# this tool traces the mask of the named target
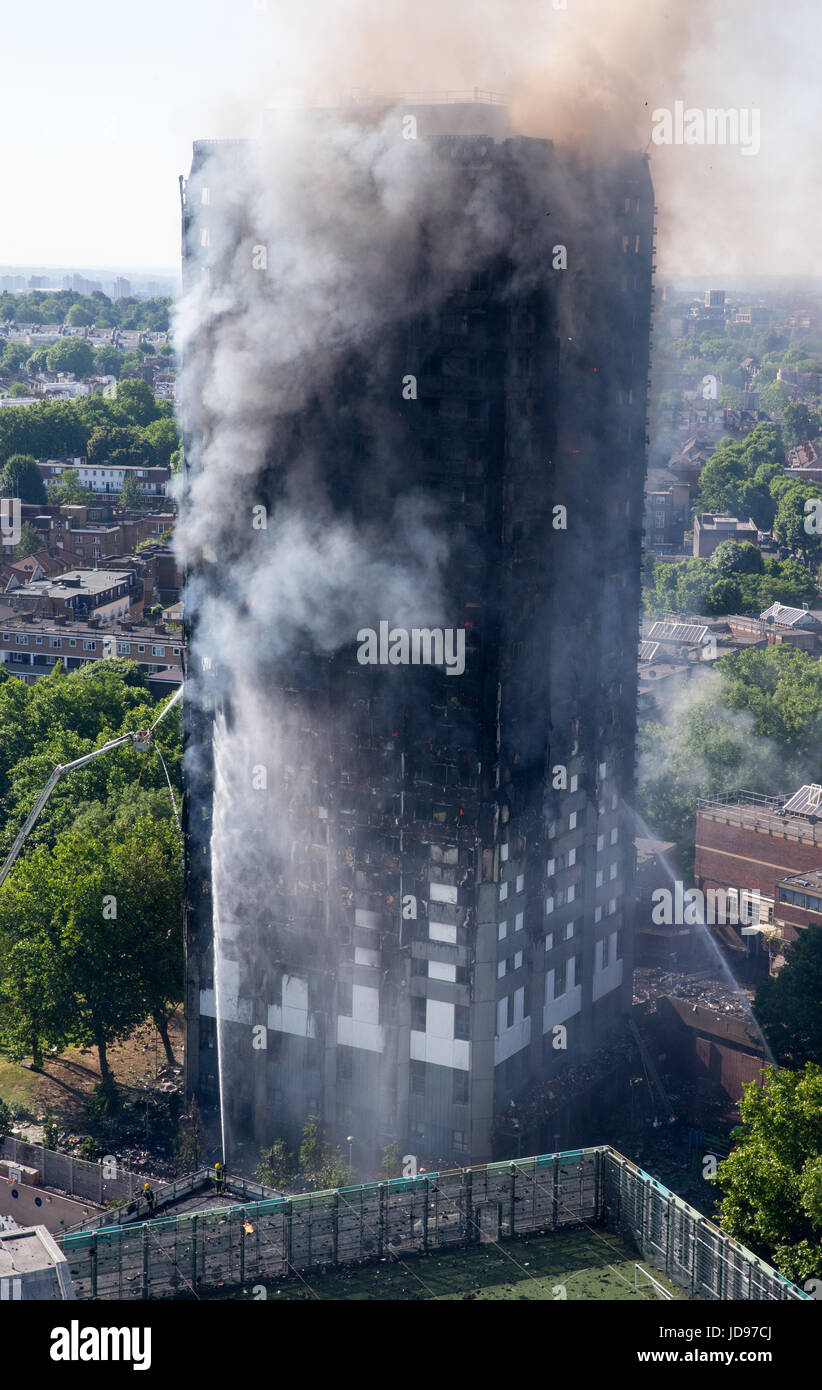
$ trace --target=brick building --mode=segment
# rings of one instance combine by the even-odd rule
[[[645,533],[646,550],[671,553],[680,551],[684,544],[684,532],[688,525],[690,506],[690,485],[687,481],[674,482],[668,489],[646,492]]]
[[[776,901],[774,907],[774,920],[794,931],[822,925],[822,867],[779,880],[776,885]]]
[[[89,662],[117,655],[137,662],[148,676],[178,685],[183,677],[180,668],[184,665],[185,641],[182,632],[168,632],[163,624],[152,625],[123,622],[104,627],[94,618],[84,622],[74,622],[58,618],[47,619],[29,616],[4,619],[0,628],[0,663],[4,671],[32,686],[40,676],[50,674],[59,659],[67,671],[75,670]]]
[[[693,556],[700,558],[710,558],[716,549],[723,541],[730,540],[740,542],[746,541],[756,544],[758,536],[758,530],[753,520],[742,521],[735,517],[716,515],[709,512],[695,516],[693,535]]]
[[[818,814],[811,803],[812,788],[804,787],[792,797],[768,796],[742,792],[732,797],[716,797],[699,801],[696,824],[695,885],[702,890],[713,888],[758,889],[765,905],[772,907],[774,923],[783,922],[786,941],[795,939],[797,927],[806,924],[796,914],[785,911],[776,887],[788,879],[822,868],[822,811]]]

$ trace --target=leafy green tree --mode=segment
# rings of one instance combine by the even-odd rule
[[[147,504],[147,498],[145,490],[133,474],[126,474],[119,496],[119,505],[125,509],[144,509]]]
[[[6,956],[23,942],[45,960],[44,974],[58,1000],[58,1030],[48,1029],[45,1040],[60,1047],[66,1040],[97,1047],[101,1077],[109,1077],[108,1047],[134,1029],[143,1017],[135,970],[131,968],[130,943],[122,925],[103,918],[104,902],[109,890],[98,847],[68,835],[50,850],[41,847],[18,863],[0,893],[0,950]],[[7,1024],[8,991],[4,988],[0,1000],[0,1019]],[[33,1022],[42,1024],[41,1014]]]
[[[810,413],[805,403],[797,402],[788,404],[784,407],[781,424],[783,438],[786,448],[795,447],[810,436]]]
[[[93,374],[94,360],[92,350],[84,340],[74,337],[60,339],[48,349],[47,360],[48,371],[69,373],[78,378],[83,378]]]
[[[787,406],[791,398],[791,392],[789,386],[783,381],[777,380],[760,391],[760,409],[769,414],[779,413]]]
[[[783,643],[760,651],[741,651],[722,657],[707,670],[694,673],[688,703],[664,709],[662,720],[647,723],[640,731],[639,810],[654,832],[677,843],[681,865],[687,866],[693,854],[696,797],[731,791],[743,786],[752,791],[772,792],[773,788],[807,781],[807,764],[816,765],[822,738],[822,664],[812,655]]]
[[[141,369],[143,360],[141,354],[134,349],[124,353],[121,366],[121,380],[127,380],[140,379],[134,377],[134,373]]]
[[[729,540],[719,543],[711,558],[711,563],[714,570],[724,578],[741,574],[764,574],[764,559],[758,547],[750,542],[738,542]]]
[[[195,1098],[189,1108],[180,1118],[175,1156],[178,1162],[187,1170],[197,1170],[202,1162],[204,1147],[204,1139],[201,1115]]]
[[[12,1115],[10,1110],[6,1104],[0,1098],[0,1144],[8,1135],[12,1127]]]
[[[76,303],[70,307],[65,317],[64,322],[67,326],[77,327],[84,326],[90,326],[94,321],[94,315],[90,310],[79,303]]]
[[[276,1139],[270,1147],[262,1151],[259,1164],[255,1170],[255,1179],[265,1186],[280,1189],[287,1188],[295,1179],[298,1169],[294,1155],[289,1152],[283,1139]]]
[[[334,1153],[327,1141],[316,1116],[310,1116],[304,1125],[299,1153],[299,1170],[320,1190],[343,1186],[351,1180],[351,1174],[338,1151]]]
[[[736,577],[731,576],[715,581],[708,590],[706,604],[706,613],[716,616],[738,612],[744,608],[744,603],[741,586]]]
[[[123,354],[114,345],[104,344],[94,349],[94,358],[96,369],[100,375],[110,375],[119,378],[123,358]]]
[[[756,580],[756,600],[745,607],[744,611],[760,613],[777,601],[787,606],[800,607],[805,603],[812,604],[816,601],[818,590],[817,582],[802,564],[792,559],[781,561],[769,559],[764,576]]]
[[[43,545],[42,537],[36,527],[26,520],[21,527],[20,539],[14,549],[15,559],[25,559],[40,550]]]
[[[802,932],[796,942],[785,945],[785,964],[777,976],[764,979],[757,990],[754,1011],[778,1062],[795,1069],[810,1061],[822,1066],[822,926],[812,925]]]
[[[170,1000],[179,993],[182,963],[182,909],[181,876],[174,871],[169,834],[164,845],[159,844],[161,829],[139,821],[128,838],[91,842],[73,832],[64,833],[49,850],[43,845],[17,864],[0,892],[0,1019],[5,1027],[11,999],[5,963],[22,942],[43,959],[42,973],[57,1004],[50,1014],[38,1009],[31,1022],[49,1042],[59,1046],[68,1040],[97,1049],[102,1080],[111,1076],[107,1050],[151,1014],[173,1062],[167,1031]],[[180,968],[167,977],[175,958]],[[24,1013],[25,999],[16,1005]]]
[[[710,562],[705,559],[695,558],[682,562],[677,568],[676,591],[676,606],[678,612],[704,613],[708,600],[708,595],[715,578]]]
[[[820,490],[817,485],[796,483],[780,497],[773,526],[774,536],[793,552],[799,554],[808,564],[817,563],[822,559],[822,534],[806,529],[808,514],[805,510],[805,502],[818,500]]]
[[[176,1064],[169,1032],[170,1019],[183,997],[183,880],[181,848],[176,824],[167,819],[137,819],[125,833],[119,827],[109,846],[108,869],[113,892],[116,896],[118,916],[122,914],[129,923],[142,1003],[142,1016],[150,1017],[160,1036],[167,1063]]]
[[[12,454],[0,470],[0,495],[6,498],[17,497],[24,502],[42,505],[46,503],[46,489],[35,458],[27,454]]]
[[[800,1072],[767,1068],[762,1088],[753,1082],[746,1084],[741,1104],[742,1134],[730,1157],[720,1165],[715,1181],[724,1194],[720,1206],[722,1229],[768,1261],[789,1279],[799,1283],[822,1276],[822,1068],[809,1062]]]
[[[707,461],[700,475],[696,510],[752,517],[760,529],[770,529],[776,507],[769,486],[771,478],[784,470],[784,452],[779,427],[771,422],[762,422],[742,441],[723,440]]]
[[[180,446],[179,430],[174,419],[166,417],[154,421],[140,431],[145,455],[152,465],[159,467],[169,467],[174,453]]]
[[[110,425],[97,426],[90,435],[87,448],[87,456],[90,464],[116,467],[125,466],[137,466],[145,462],[146,452],[138,429],[134,427]]]
[[[159,414],[153,393],[147,383],[138,379],[126,379],[118,382],[116,400],[116,413],[124,422],[144,427],[157,419]]]
[[[380,1169],[381,1175],[387,1179],[399,1176],[402,1159],[399,1143],[395,1142],[384,1148]]]
[[[107,1046],[128,1031],[132,1019],[152,1018],[167,1046],[169,1017],[180,999],[182,960],[182,870],[178,837],[162,765],[155,756],[138,754],[128,744],[72,774],[57,786],[0,893],[0,1041],[15,1056],[31,1055],[41,1067],[44,1047],[75,1042]],[[60,663],[32,688],[0,673],[0,858],[4,855],[55,765],[77,757],[126,730],[149,726],[158,712],[137,665],[113,657],[67,675]],[[180,789],[181,721],[175,711],[156,731],[174,787]],[[117,919],[102,919],[102,884],[117,901]],[[118,999],[106,996],[105,976]]]
[[[48,487],[48,499],[50,503],[61,505],[94,505],[95,495],[92,489],[82,483],[78,473],[72,469],[65,469],[58,478],[49,480]]]
[[[0,375],[6,376],[17,374],[29,357],[30,351],[26,344],[16,341],[11,341],[5,344],[0,355]]]

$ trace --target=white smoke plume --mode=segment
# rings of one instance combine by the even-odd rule
[[[247,144],[218,144],[187,186],[189,232],[210,275],[190,279],[177,315],[187,459],[177,550],[193,576],[186,592],[187,615],[195,620],[190,698],[226,699],[227,715],[219,718],[213,847],[219,1016],[252,1023],[253,974],[266,961],[263,997],[274,1008],[279,978],[267,947],[266,898],[285,873],[309,875],[289,829],[293,808],[318,814],[318,767],[335,753],[315,710],[295,708],[284,689],[288,663],[304,651],[330,655],[353,644],[357,630],[385,619],[401,627],[450,625],[448,570],[459,534],[449,510],[409,490],[403,471],[400,395],[377,416],[368,385],[398,326],[434,313],[464,274],[504,254],[528,276],[528,258],[519,251],[534,230],[507,201],[496,165],[464,185],[443,153],[397,135],[403,107],[387,103],[381,120],[339,118],[323,125],[296,114],[278,116],[267,137]],[[567,9],[521,3],[375,4],[325,2],[247,14],[257,58],[249,73],[247,104],[233,94],[222,130],[249,135],[261,107],[277,102],[277,89],[299,90],[305,103],[331,107],[357,87],[384,94],[488,89],[506,95],[515,129],[576,151],[553,181],[552,228],[609,215],[604,204],[581,207],[580,189],[590,196],[589,169],[649,143],[652,111],[683,97],[692,104],[743,105],[738,86],[708,58],[719,22],[714,5],[696,4],[664,11],[652,0],[628,6],[569,0]],[[681,255],[696,162],[693,150],[663,150],[654,171],[663,220]],[[723,150],[724,199],[706,208],[698,236],[726,235],[754,161]],[[323,427],[333,416],[346,434],[368,433],[369,477],[336,476]],[[269,795],[257,802],[249,790],[262,764]],[[209,676],[200,669],[201,657],[217,653],[217,667]],[[348,484],[362,489],[355,506],[344,504]],[[754,83],[746,104],[763,104]],[[740,26],[751,11],[739,4]]]

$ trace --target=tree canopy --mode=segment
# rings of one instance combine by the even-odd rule
[[[692,851],[697,797],[740,789],[770,793],[775,789],[789,791],[807,780],[822,780],[812,770],[819,767],[819,751],[822,746],[822,664],[813,656],[785,643],[759,651],[745,651],[723,656],[709,668],[700,666],[692,678],[687,699],[662,708],[660,721],[648,723],[640,730],[639,809],[655,833],[679,843],[683,865]]]
[[[82,338],[69,337],[60,339],[47,350],[46,361],[48,370],[52,372],[70,373],[80,378],[92,375],[94,368],[94,358],[91,348]]]
[[[141,300],[131,297],[114,301],[100,291],[86,297],[70,290],[52,291],[34,290],[24,294],[0,293],[0,320],[14,323],[63,324],[74,306],[79,306],[100,328],[106,324],[129,330],[168,332],[171,298],[164,297]]]
[[[94,490],[82,483],[78,474],[73,469],[65,469],[59,477],[50,479],[48,485],[48,499],[51,504],[68,505],[92,505],[95,500]]]
[[[804,603],[814,603],[819,587],[806,567],[793,558],[781,562],[774,557],[762,557],[757,548],[746,543],[722,542],[712,559],[694,558],[674,564],[651,556],[646,563],[644,601],[649,615],[660,616],[666,613],[687,613],[717,616],[735,613],[757,617],[775,601],[798,608]],[[761,565],[760,571],[756,567],[757,561],[747,556],[746,551],[754,551]]]
[[[43,547],[43,541],[38,529],[26,520],[21,527],[20,539],[14,548],[14,558],[20,560],[28,558]]]
[[[796,1068],[810,1061],[822,1066],[822,925],[812,925],[802,931],[796,942],[784,945],[785,964],[778,975],[764,979],[756,992],[755,1013],[778,1062]]]
[[[45,1047],[73,1043],[97,1046],[104,1080],[108,1071],[107,1048],[148,1016],[156,1022],[171,1060],[167,1018],[180,997],[182,974],[182,871],[181,848],[163,770],[157,756],[139,754],[128,743],[60,781],[0,892],[0,1042],[15,1055],[31,1054],[38,1063]],[[0,858],[4,855],[55,766],[81,756],[121,733],[150,725],[158,712],[138,665],[118,659],[96,662],[66,675],[60,662],[31,688],[0,671]],[[180,719],[172,714],[156,731],[174,787],[179,789],[181,753]]]
[[[46,402],[25,407],[8,407],[0,411],[0,466],[14,454],[26,454],[36,459],[86,456],[104,462],[107,447],[129,451],[135,463],[167,464],[181,444],[172,402],[154,398],[149,387],[143,381],[120,381],[116,400],[97,395],[87,396],[73,401]]]
[[[760,529],[770,529],[777,508],[769,486],[773,478],[784,475],[784,449],[779,426],[771,422],[762,422],[742,441],[723,441],[707,461],[700,474],[696,510],[734,515],[744,519],[751,517]]]
[[[773,529],[776,539],[800,555],[809,563],[819,563],[822,558],[822,533],[806,524],[810,516],[805,509],[808,502],[816,503],[821,491],[819,485],[794,482],[791,486],[783,490],[779,498]]]
[[[822,1067],[809,1063],[799,1072],[768,1068],[763,1087],[747,1083],[741,1103],[742,1133],[732,1153],[719,1167],[715,1181],[724,1194],[720,1206],[722,1229],[771,1263],[784,1275],[797,1283],[822,1276]]]
[[[46,488],[35,458],[27,454],[12,454],[0,469],[0,496],[7,498],[17,497],[24,502],[42,505],[47,501]]]

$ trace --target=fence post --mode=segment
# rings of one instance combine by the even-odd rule
[[[429,1214],[429,1182],[426,1176],[424,1180],[423,1199],[423,1214],[422,1218],[423,1236],[423,1249],[426,1253],[429,1248],[428,1232]]]
[[[99,1161],[99,1205],[103,1206],[103,1168],[102,1161]]]
[[[333,1200],[332,1229],[332,1256],[334,1265],[338,1264],[338,1243],[339,1211],[339,1193],[335,1192]]]
[[[674,1215],[675,1211],[674,1203],[675,1199],[673,1194],[670,1194],[665,1209],[665,1219],[667,1224],[666,1233],[665,1256],[665,1273],[670,1279],[672,1263]]]
[[[384,1252],[386,1217],[386,1183],[380,1183],[379,1188],[378,1211],[378,1254],[381,1259]],[[362,1251],[363,1218],[363,1202],[361,1196],[360,1213],[360,1247]]]
[[[463,1234],[469,1243],[475,1239],[473,1232],[472,1170],[468,1168],[463,1170],[462,1176],[463,1196],[463,1219],[464,1227]]]
[[[510,1169],[511,1175],[510,1226],[510,1236],[516,1235],[516,1190],[517,1170],[516,1166],[513,1162]]]
[[[191,1280],[192,1287],[196,1290],[197,1274],[197,1242],[198,1216],[195,1212],[191,1221],[192,1247],[192,1257]]]
[[[285,1204],[284,1208],[285,1230],[285,1256],[289,1271],[291,1273],[292,1261],[292,1203],[289,1198]]]

